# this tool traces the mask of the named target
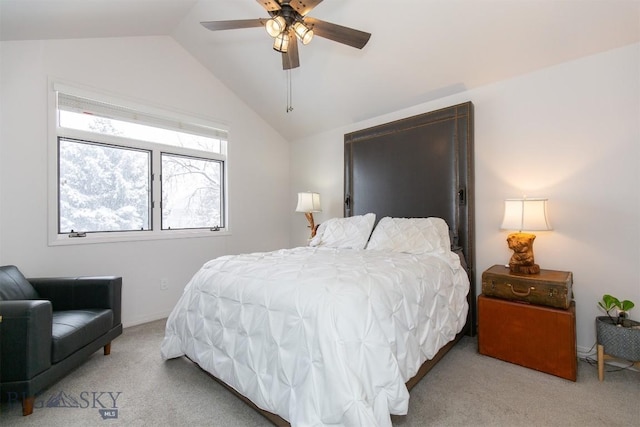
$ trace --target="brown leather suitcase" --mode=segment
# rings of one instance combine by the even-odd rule
[[[569,309],[573,296],[572,288],[573,282],[572,272],[541,269],[539,274],[511,274],[508,267],[501,265],[494,265],[482,274],[482,293],[486,296],[515,301],[519,301],[539,305],[565,309]]]
[[[479,353],[567,379],[576,382],[577,370],[577,356],[575,318],[575,303],[572,303],[568,310],[558,309],[491,298],[480,295],[478,299],[478,341]]]

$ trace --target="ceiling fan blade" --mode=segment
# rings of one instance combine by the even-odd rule
[[[269,12],[273,12],[281,9],[281,7],[277,0],[255,0],[259,3],[260,3],[263,8]]]
[[[337,42],[351,46],[355,48],[362,49],[367,43],[372,34],[361,31],[309,17],[304,17],[304,23],[312,29],[315,35]]]
[[[267,19],[248,19],[246,20],[237,20],[217,21],[213,21],[201,22],[201,25],[208,29],[213,31],[224,30],[237,29],[257,27],[264,26]]]
[[[290,40],[287,52],[282,54],[282,58],[283,70],[287,70],[299,67],[300,66],[299,59],[298,46],[297,39],[293,31],[290,31]]]
[[[291,0],[290,5],[293,9],[301,15],[304,16],[308,13],[320,3],[324,0]]]

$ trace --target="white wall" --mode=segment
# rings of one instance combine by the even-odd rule
[[[0,264],[16,264],[28,277],[60,275],[118,275],[123,277],[123,322],[125,326],[165,317],[174,305],[190,277],[207,260],[223,254],[277,249],[288,245],[291,202],[289,176],[289,144],[169,37],[128,38],[4,42],[0,44]],[[145,104],[208,118],[229,125],[229,184],[231,236],[54,247],[47,246],[47,202],[48,78],[59,79]],[[169,279],[169,290],[160,291],[160,278]]]
[[[640,220],[640,45],[636,44],[396,112],[288,144],[169,37],[2,42],[0,48],[0,264],[16,264],[29,276],[92,274],[117,274],[124,278],[123,319],[129,325],[167,316],[188,279],[204,261],[222,254],[274,249],[303,244],[308,236],[304,215],[293,213],[297,191],[320,191],[324,211],[316,215],[317,222],[342,215],[343,177],[343,133],[471,100],[475,106],[476,228],[478,285],[482,269],[509,259],[505,233],[499,230],[503,198],[523,195],[549,197],[553,232],[539,232],[535,247],[537,262],[544,268],[574,271],[578,316],[578,344],[584,352],[595,342],[594,317],[599,314],[595,302],[606,292],[640,303]],[[57,247],[47,246],[47,78],[58,78],[157,106],[211,118],[230,125],[230,214],[233,230],[232,236],[178,240]],[[169,291],[159,291],[159,278],[169,278]],[[632,311],[630,317],[640,319],[640,308]]]
[[[594,318],[601,314],[596,305],[604,292],[635,301],[639,308],[631,311],[631,318],[640,319],[640,103],[640,43],[623,48],[566,63],[506,81],[486,86],[293,142],[291,151],[292,193],[307,189],[320,192],[324,211],[316,215],[317,222],[342,215],[343,179],[343,137],[345,133],[471,100],[475,107],[476,254],[477,285],[480,290],[481,272],[492,265],[507,262],[510,256],[505,240],[507,232],[499,230],[504,199],[524,195],[549,197],[550,218],[555,231],[537,233],[535,248],[536,261],[542,268],[573,271],[574,277],[579,352],[587,352],[595,342]],[[307,236],[304,217],[297,215],[291,222],[292,244],[303,244]]]

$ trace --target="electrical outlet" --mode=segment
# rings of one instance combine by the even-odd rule
[[[160,279],[160,289],[163,290],[167,290],[168,288],[168,279],[164,278]]]

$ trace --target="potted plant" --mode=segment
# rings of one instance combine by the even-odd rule
[[[615,297],[611,295],[605,294],[602,299],[598,304],[602,309],[606,311],[607,315],[612,322],[614,322],[614,318],[610,315],[612,310],[616,309],[618,314],[616,324],[627,327],[631,326],[629,324],[625,325],[625,321],[628,317],[628,311],[632,309],[635,305],[631,300],[625,300],[621,301]]]
[[[605,294],[598,305],[606,312],[607,316],[601,316],[596,318],[597,343],[603,346],[606,354],[614,357],[635,362],[640,361],[640,322],[635,321],[628,318],[628,311],[632,309],[635,305],[632,301],[626,300],[620,300],[612,295]],[[612,316],[614,310],[616,315]]]

